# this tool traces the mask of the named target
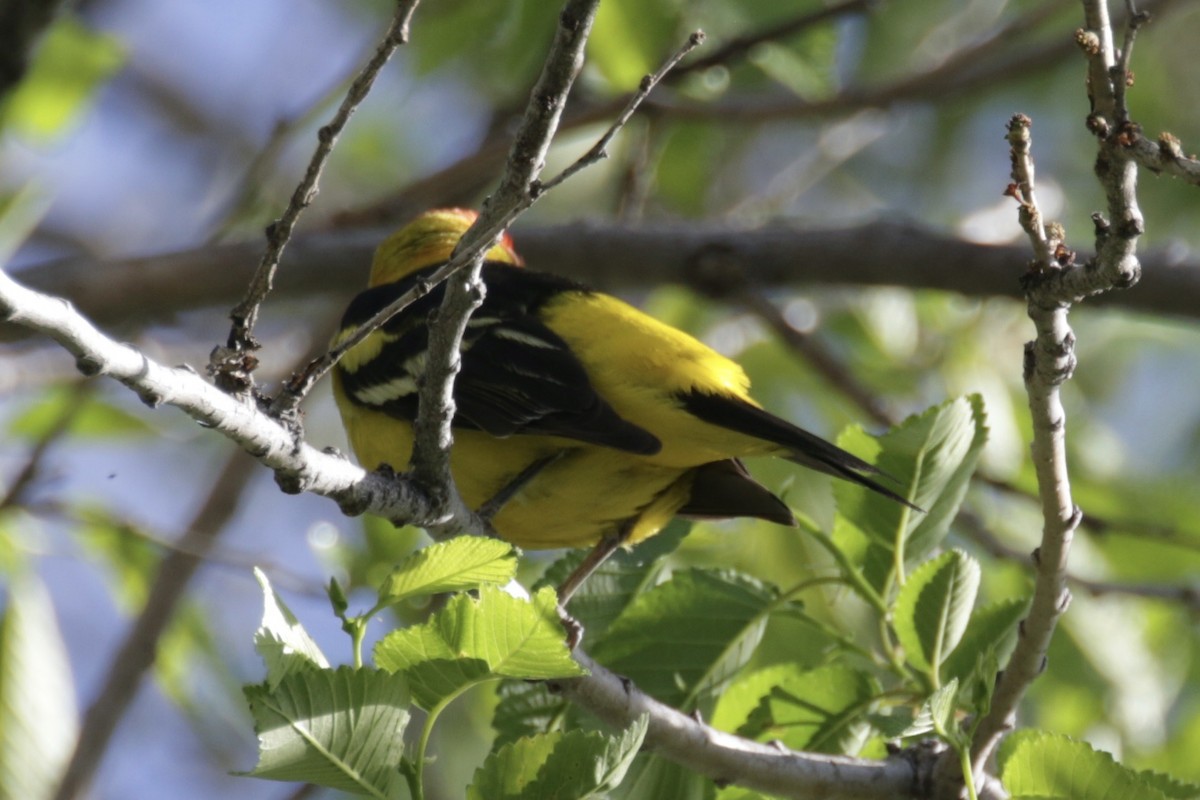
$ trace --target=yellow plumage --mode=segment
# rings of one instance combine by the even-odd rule
[[[507,237],[487,254],[488,299],[472,319],[464,345],[463,368],[455,393],[459,405],[451,463],[457,485],[466,503],[476,509],[503,491],[527,467],[543,459],[558,457],[526,482],[495,516],[492,524],[502,537],[524,548],[583,547],[614,535],[631,545],[656,533],[680,511],[701,516],[757,516],[787,524],[792,518],[784,505],[746,475],[736,458],[776,454],[896,496],[860,474],[874,469],[839,449],[761,410],[748,395],[749,381],[741,367],[701,343],[617,299],[558,278],[516,268],[522,264]],[[422,368],[427,308],[414,305],[348,352],[334,373],[334,392],[353,449],[364,466],[404,469],[411,455],[417,378]],[[445,210],[427,213],[386,240],[376,252],[369,289],[348,309],[339,338],[348,335],[369,313],[414,280],[414,274],[445,262],[474,218],[473,212]]]

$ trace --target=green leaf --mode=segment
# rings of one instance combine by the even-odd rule
[[[247,775],[274,780],[304,782],[379,798],[399,798],[404,782],[398,770],[403,752],[403,731],[409,719],[409,695],[405,678],[377,670],[342,667],[335,669],[307,669],[289,674],[272,690],[263,685],[245,687],[260,743],[258,765]]]
[[[864,719],[871,703],[881,690],[877,682],[869,675],[842,664],[828,664],[809,670],[773,670],[770,676],[779,678],[779,683],[770,687],[740,730],[739,734],[763,741],[779,739],[792,749],[838,754],[854,754],[862,745],[869,731]]]
[[[0,264],[7,264],[13,255],[26,241],[45,215],[51,204],[51,197],[34,183],[30,182],[14,192],[0,194]]]
[[[604,633],[616,618],[622,614],[633,599],[654,585],[660,575],[666,556],[675,550],[690,528],[690,523],[676,519],[663,531],[638,545],[630,551],[620,550],[602,564],[583,584],[570,600],[569,611],[572,617],[584,627],[583,647],[590,650],[593,640]],[[535,587],[560,585],[588,553],[585,549],[570,552],[549,566]]]
[[[955,702],[958,691],[957,681],[952,680],[935,691],[927,700],[923,711],[928,710],[934,729],[940,735],[949,737],[957,730],[954,724]]]
[[[1171,776],[1148,770],[1142,770],[1135,773],[1140,780],[1162,792],[1166,797],[1172,800],[1196,800],[1200,795],[1200,785],[1181,781]]]
[[[619,785],[640,747],[647,728],[647,717],[642,716],[621,733],[613,736],[591,731],[556,732],[519,739],[494,751],[477,771],[467,793],[468,800],[519,800],[525,798],[587,798]]]
[[[995,681],[995,673],[986,665],[997,662],[1004,663],[1015,641],[1016,625],[1026,612],[1028,601],[1022,598],[1013,598],[976,609],[972,615],[962,638],[940,667],[943,680],[957,679],[964,690],[983,683],[989,690]]]
[[[907,660],[918,669],[936,679],[940,665],[960,641],[966,629],[978,589],[981,575],[979,563],[963,551],[953,549],[921,565],[901,588],[896,600],[894,612],[894,625],[900,643],[905,649]]]
[[[544,682],[515,681],[503,681],[498,690],[498,701],[493,714],[492,728],[497,732],[493,747],[497,747],[514,742],[521,738],[549,732],[556,721],[561,720],[568,707],[567,701],[561,695],[549,693]]]
[[[774,687],[781,684],[787,679],[803,670],[799,665],[792,663],[779,663],[737,675],[719,695],[709,721],[710,725],[716,729],[734,733],[744,726],[754,711],[758,708]]]
[[[632,679],[642,689],[663,702],[678,708],[691,708],[705,698],[718,692],[748,661],[763,634],[767,618],[778,600],[778,590],[734,571],[695,569],[674,574],[671,580],[639,595],[593,646],[592,656],[613,670]]]
[[[121,606],[131,613],[139,612],[146,602],[151,582],[156,574],[161,560],[161,550],[152,543],[152,537],[137,529],[126,520],[115,519],[109,509],[101,507],[85,507],[77,510],[80,519],[79,542],[88,553],[101,561],[107,569],[115,597]]]
[[[895,481],[882,480],[928,513],[919,513],[849,482],[834,483],[838,511],[833,538],[855,563],[863,565],[867,578],[877,590],[885,586],[894,567],[896,547],[900,547],[905,568],[921,561],[943,541],[960,505],[987,437],[983,404],[978,394],[949,401],[905,421],[877,439],[866,434],[861,427],[849,427],[838,437],[838,445],[875,464]]]
[[[140,417],[98,397],[93,393],[86,397],[78,397],[78,389],[62,386],[41,394],[36,401],[16,416],[8,425],[9,432],[14,436],[36,441],[45,438],[63,424],[67,424],[67,433],[75,437],[98,438],[129,438],[153,433],[153,428]]]
[[[254,574],[264,592],[264,609],[262,621],[254,636],[255,648],[266,664],[268,686],[273,690],[286,678],[295,672],[315,667],[328,668],[328,661],[298,620],[274,590],[264,572],[256,567]]]
[[[892,740],[908,736],[915,736],[925,734],[932,730],[932,719],[928,714],[918,722],[918,718],[909,707],[897,707],[885,713],[876,713],[868,714],[866,718],[870,725],[885,739]]]
[[[86,104],[94,95],[98,86],[114,74],[125,60],[124,50],[118,38],[88,29],[71,16],[61,16],[47,33],[28,72],[1,107],[3,125],[30,139],[45,140],[59,134],[86,110]]]
[[[380,605],[390,605],[414,596],[470,590],[486,583],[504,585],[516,574],[516,556],[512,545],[499,540],[473,536],[461,536],[450,540],[432,544],[413,553],[395,567],[384,582],[379,593]]]
[[[610,0],[600,5],[588,44],[588,64],[598,69],[618,91],[633,91],[645,75],[654,72],[669,53],[679,45],[670,40],[679,33],[678,17],[670,3],[645,3],[638,0]]]
[[[35,574],[19,569],[5,592],[5,610],[0,625],[0,796],[8,798],[47,798],[53,795],[73,749],[77,733],[77,719],[73,683],[67,651],[59,630],[50,596]]]
[[[922,736],[932,732],[957,738],[958,730],[954,723],[955,702],[958,689],[957,681],[951,681],[928,696],[905,728],[897,729],[904,716],[901,712],[893,715],[892,719],[876,716],[870,720],[887,738],[897,738]]]
[[[582,668],[571,658],[559,618],[555,593],[549,587],[538,591],[531,600],[516,598],[495,587],[486,585],[480,588],[478,598],[459,594],[425,624],[395,631],[383,638],[375,647],[374,655],[377,666],[392,672],[403,671],[408,675],[415,700],[422,708],[431,709],[443,700],[474,684],[499,678],[545,679],[573,677],[583,674]]]
[[[707,800],[715,796],[715,787],[710,779],[665,758],[647,752],[637,755],[619,787],[609,793],[612,800]]]
[[[1062,735],[1036,730],[1021,730],[1009,736],[1001,746],[998,756],[1001,780],[1014,800],[1026,798],[1062,798],[1072,800],[1165,800],[1167,796],[1159,785],[1158,776],[1148,778],[1116,762],[1110,754],[1096,750],[1086,743]]]

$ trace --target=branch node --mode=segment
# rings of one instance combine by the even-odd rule
[[[1099,36],[1096,32],[1079,28],[1075,33],[1075,42],[1086,55],[1090,57],[1095,57],[1099,55],[1101,51],[1101,40]]]
[[[1093,112],[1086,117],[1086,127],[1092,134],[1100,138],[1107,138],[1110,132],[1111,127],[1107,119],[1100,113]]]
[[[102,361],[90,355],[85,354],[80,356],[76,359],[76,367],[79,372],[86,377],[95,377],[104,373],[104,365]]]

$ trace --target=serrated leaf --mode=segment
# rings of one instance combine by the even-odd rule
[[[690,524],[681,520],[671,522],[668,528],[629,551],[620,550],[607,560],[589,577],[572,597],[569,603],[569,613],[584,629],[583,647],[589,650],[594,639],[603,634],[635,597],[653,586],[662,570],[665,557],[676,549],[690,528]],[[570,552],[549,566],[535,587],[560,585],[588,553],[584,549]]]
[[[307,633],[299,621],[273,589],[265,573],[256,567],[253,572],[264,592],[264,609],[262,621],[254,637],[255,649],[263,659],[267,669],[267,685],[273,690],[284,679],[297,671],[312,668],[328,668],[329,663],[315,642]]]
[[[486,585],[480,588],[478,599],[464,594],[452,597],[445,607],[424,624],[392,632],[377,644],[374,652],[376,665],[390,671],[404,671],[410,678],[414,698],[424,709],[431,709],[443,700],[476,683],[499,678],[544,679],[571,677],[583,674],[582,668],[571,658],[559,618],[555,593],[549,587],[538,591],[530,601],[513,597],[496,587]]]
[[[1068,798],[1072,800],[1166,800],[1166,795],[1153,781],[1116,762],[1110,754],[1096,750],[1086,743],[1058,734],[1034,730],[1021,730],[1009,736],[1002,745],[998,756],[1001,780],[1014,800],[1025,798]]]
[[[942,734],[947,735],[955,731],[954,720],[955,705],[958,689],[957,681],[952,680],[932,693],[926,702],[935,730]]]
[[[898,639],[905,649],[906,658],[913,666],[931,676],[937,676],[940,665],[959,643],[966,629],[978,590],[981,574],[978,562],[963,551],[953,549],[921,565],[901,588],[895,603],[894,624]]]
[[[405,678],[378,670],[341,667],[337,669],[308,669],[288,674],[273,690],[263,685],[245,687],[259,740],[259,762],[249,776],[274,780],[304,782],[379,798],[399,797],[404,783],[398,769],[403,753],[403,731],[409,719],[409,694]]]
[[[620,785],[609,793],[611,800],[687,800],[711,800],[715,795],[715,787],[712,780],[680,765],[649,752],[643,752],[636,757]]]
[[[734,732],[742,728],[749,718],[775,686],[782,684],[787,678],[803,671],[802,667],[793,663],[779,663],[737,675],[719,695],[709,721],[710,725],[719,730]]]
[[[1195,800],[1200,797],[1200,785],[1179,780],[1171,776],[1148,770],[1141,770],[1136,772],[1136,776],[1141,781],[1159,790],[1170,800]]]
[[[476,772],[467,793],[468,800],[521,800],[525,798],[588,798],[620,784],[643,740],[647,727],[647,717],[643,716],[633,722],[628,729],[614,736],[591,731],[556,732],[519,739],[494,751]]]
[[[722,570],[693,569],[675,574],[672,579],[636,597],[627,609],[593,645],[592,655],[611,669],[632,679],[640,688],[670,706],[687,708],[722,689],[731,677],[747,663],[762,636],[766,621],[779,596],[776,589],[737,572]]]
[[[961,687],[967,689],[982,682],[990,689],[995,680],[995,673],[987,667],[988,663],[1005,661],[1015,640],[1016,625],[1026,612],[1028,601],[1022,597],[999,602],[976,609],[972,614],[963,637],[941,666],[941,673],[944,680],[957,679]]]
[[[834,483],[838,512],[834,530],[834,541],[859,564],[875,589],[882,589],[893,566],[896,547],[901,546],[905,568],[921,561],[942,542],[961,503],[987,437],[983,403],[978,394],[950,401],[904,421],[879,438],[869,436],[859,427],[848,428],[838,437],[838,445],[875,464],[892,479],[883,481],[928,513],[920,513],[847,481]]]
[[[498,690],[498,701],[493,714],[492,726],[496,733],[493,748],[511,743],[521,738],[549,732],[553,723],[562,718],[568,706],[567,701],[559,694],[550,694],[544,682],[514,681],[503,681]]]
[[[0,798],[51,798],[72,752],[77,734],[77,716],[73,683],[67,651],[58,627],[50,595],[34,574],[21,570],[13,578],[5,593],[5,609],[0,625]]]
[[[869,731],[864,718],[873,699],[881,690],[876,681],[869,675],[842,664],[827,664],[814,669],[774,672],[780,679],[779,683],[769,688],[738,733],[761,741],[780,740],[792,749],[839,754],[854,754],[863,743]]]
[[[883,738],[891,740],[909,736],[921,735],[932,730],[932,718],[927,715],[918,726],[916,716],[910,708],[899,707],[890,710],[886,713],[868,714],[866,718],[868,722]]]
[[[499,540],[472,536],[461,536],[447,541],[434,543],[411,554],[394,568],[379,590],[380,604],[393,604],[414,596],[470,590],[486,583],[503,585],[513,578],[516,572],[516,556],[511,544]]]

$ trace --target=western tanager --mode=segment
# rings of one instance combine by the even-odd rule
[[[691,337],[620,300],[560,276],[526,269],[507,235],[487,253],[483,271],[487,297],[468,323],[454,395],[457,407],[451,461],[455,482],[466,503],[475,509],[504,493],[524,471],[528,476],[491,520],[499,536],[527,549],[591,546],[601,541],[632,545],[656,533],[676,515],[710,518],[755,517],[791,526],[795,521],[787,505],[749,476],[739,458],[777,455],[807,467],[858,483],[902,502],[902,498],[864,475],[877,472],[871,465],[808,432],[764,411],[748,394],[749,380],[740,366]],[[387,464],[401,470],[410,459],[429,315],[443,300],[440,286],[396,316],[345,354],[335,370],[334,390],[351,445],[365,468]],[[427,212],[386,239],[375,252],[368,288],[350,303],[335,343],[449,259],[458,240],[474,220],[474,212],[454,209]]]

